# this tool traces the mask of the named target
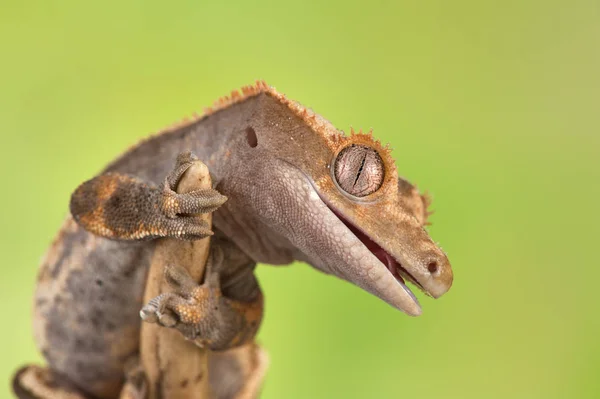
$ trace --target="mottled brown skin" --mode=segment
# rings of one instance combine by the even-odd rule
[[[263,297],[257,284],[253,284],[254,292],[248,294],[244,301],[236,300],[223,295],[220,279],[220,270],[224,265],[222,248],[213,245],[207,265],[203,284],[200,284],[193,280],[187,271],[183,268],[168,264],[165,269],[165,279],[172,288],[172,292],[165,293],[154,298],[141,309],[141,316],[144,321],[158,323],[166,327],[177,328],[186,339],[194,341],[199,347],[215,350],[224,350],[242,345],[251,342],[254,338],[262,319],[263,309]]]
[[[214,243],[223,249],[224,257],[220,280],[222,295],[240,302],[251,302],[258,289],[252,270],[257,262],[279,265],[301,260],[360,287],[410,315],[420,315],[421,307],[400,278],[411,281],[430,296],[439,297],[451,287],[453,276],[447,256],[431,239],[424,229],[427,219],[427,202],[414,186],[399,177],[390,153],[368,134],[343,134],[320,116],[291,101],[262,82],[223,100],[205,116],[172,128],[135,146],[115,161],[82,191],[90,193],[83,211],[75,209],[80,225],[68,218],[41,266],[36,298],[34,329],[37,343],[53,371],[65,376],[82,391],[103,398],[117,397],[123,381],[123,363],[136,353],[138,346],[141,300],[145,276],[153,249],[153,241],[136,242],[131,239],[159,236],[193,236],[192,228],[169,230],[163,214],[154,213],[166,199],[153,188],[163,183],[177,154],[190,150],[206,163],[216,184],[215,189],[229,200],[213,213]],[[117,191],[110,188],[121,183],[148,196],[149,211],[135,218],[123,228],[121,218],[110,217],[109,204]],[[358,186],[338,181],[335,171],[339,154],[351,145],[367,148],[369,167],[365,169],[352,164],[348,166]],[[134,213],[140,197],[126,192],[120,198],[130,198],[112,210]],[[231,374],[241,376],[223,354],[219,370],[224,373],[222,364],[229,365]],[[170,213],[179,224],[190,215]],[[87,231],[85,227],[95,232],[112,238],[101,238]],[[74,204],[85,195],[75,192]]]
[[[104,174],[84,183],[73,193],[70,205],[71,214],[77,222],[89,232],[99,236],[120,240],[141,240],[168,237],[183,239],[197,239],[212,235],[211,227],[205,224],[201,218],[192,216],[201,213],[211,213],[225,202],[226,198],[213,189],[198,190],[183,194],[178,194],[174,191],[180,178],[197,157],[189,152],[183,152],[178,156],[174,170],[167,176],[161,188],[152,183],[141,180],[133,176],[111,172]]]

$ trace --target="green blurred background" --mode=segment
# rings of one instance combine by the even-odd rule
[[[373,127],[376,135],[393,146],[400,173],[434,195],[431,234],[449,254],[456,275],[453,289],[439,301],[422,297],[423,317],[409,318],[361,290],[300,264],[287,268],[260,267],[259,276],[267,297],[267,312],[259,339],[270,353],[271,365],[263,392],[266,398],[600,398],[600,333],[598,288],[600,272],[596,250],[600,236],[598,204],[600,173],[600,3],[596,1],[384,1],[208,2],[110,1],[18,2],[0,1],[0,172],[2,181],[0,247],[4,263],[0,285],[2,398],[8,396],[8,379],[14,369],[25,362],[41,361],[31,337],[30,307],[38,262],[65,216],[70,192],[123,150],[147,134],[208,105],[231,90],[261,78],[328,118],[340,129]]]

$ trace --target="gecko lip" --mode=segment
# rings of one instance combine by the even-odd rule
[[[418,306],[418,301],[413,293],[406,285],[405,280],[409,281],[425,292],[424,288],[416,280],[398,261],[380,246],[371,239],[368,235],[364,233],[341,215],[338,211],[326,204],[327,206],[336,216],[358,239],[379,261],[385,265],[390,272],[402,287],[411,297]]]

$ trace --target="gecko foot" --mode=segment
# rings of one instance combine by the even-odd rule
[[[204,282],[200,285],[192,279],[186,270],[180,267],[170,265],[165,268],[165,279],[174,292],[164,293],[153,299],[141,309],[140,316],[144,321],[179,330],[186,339],[194,341],[198,346],[216,350],[227,349],[241,344],[254,337],[262,315],[262,295],[253,303],[242,303],[223,296],[220,286],[219,270],[223,260],[223,255],[219,247],[214,247],[211,252],[206,268]]]
[[[140,361],[139,356],[135,356],[126,361],[124,369],[125,373],[125,383],[122,388],[118,399],[145,399],[149,397],[149,390],[148,383],[144,369]]]
[[[195,190],[184,193],[175,192],[182,177],[188,170],[193,165],[200,160],[192,153],[188,151],[179,154],[177,158],[175,167],[164,180],[162,191],[162,200],[160,205],[161,209],[165,216],[172,219],[179,217],[191,216],[203,213],[211,213],[221,206],[228,199],[212,188]]]
[[[96,177],[80,185],[71,197],[70,210],[75,220],[88,231],[103,237],[121,240],[139,240],[166,237],[194,240],[212,235],[211,227],[200,214],[212,213],[228,199],[212,188],[192,189],[196,187],[202,187],[202,179],[210,177],[207,168],[190,152],[185,152],[178,155],[175,167],[166,177],[161,187],[130,175],[110,172]],[[181,187],[183,179],[191,191],[185,192],[185,187]],[[184,175],[192,166],[196,166],[192,174]]]

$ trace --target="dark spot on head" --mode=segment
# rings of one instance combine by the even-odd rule
[[[103,281],[101,279],[97,279],[96,281],[96,285],[97,285],[101,287],[103,285]]]
[[[437,272],[438,270],[438,265],[436,261],[431,261],[428,265],[428,271],[432,274]]]
[[[189,381],[188,379],[183,379],[185,380],[181,381],[180,385],[183,389],[184,388],[188,385]]]
[[[203,375],[204,374],[200,373],[195,377],[194,382],[194,383],[198,383],[202,380],[203,376]]]
[[[248,144],[251,148],[255,148],[257,146],[258,142],[257,136],[255,130],[251,127],[247,127],[245,131],[246,133],[246,137]]]
[[[334,173],[335,179],[341,189],[350,194],[357,197],[364,197],[376,191],[382,186],[384,178],[384,168],[383,161],[377,151],[372,148],[362,145],[355,145],[353,144],[343,149],[337,156],[334,162]]]

